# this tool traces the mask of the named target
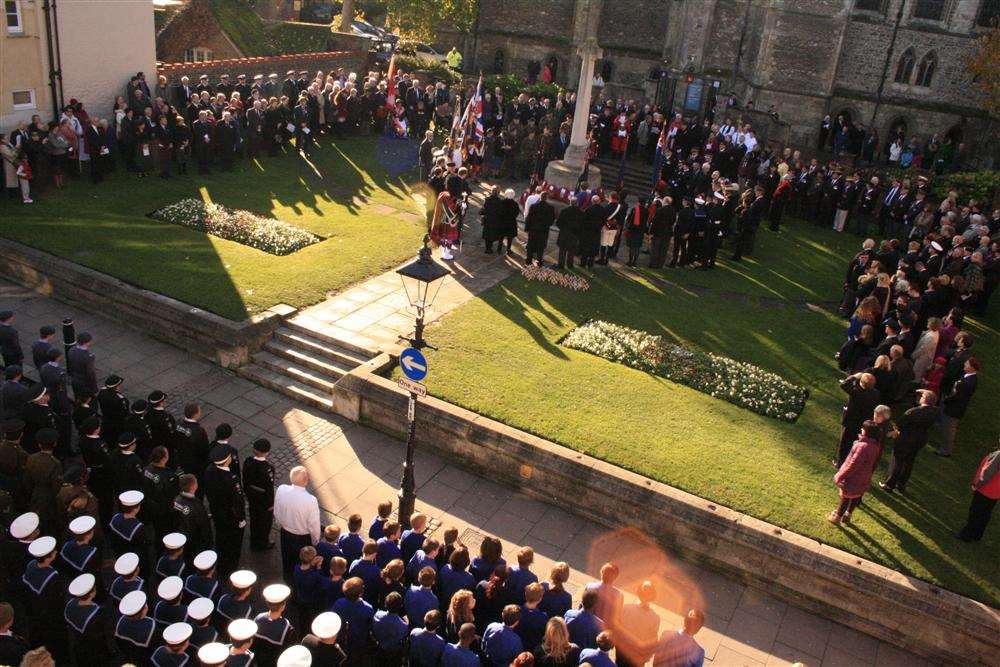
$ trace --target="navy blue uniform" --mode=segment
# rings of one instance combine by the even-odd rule
[[[69,629],[70,650],[77,665],[95,664],[100,665],[108,664],[114,653],[112,641],[111,623],[105,610],[97,604],[82,604],[75,597],[65,605],[64,618]]]
[[[268,611],[260,614],[255,618],[258,628],[253,641],[253,648],[257,663],[263,667],[275,664],[278,657],[285,647],[295,643],[295,631],[291,624],[286,618],[282,617],[271,619]]]
[[[118,620],[115,630],[115,636],[119,650],[126,662],[130,662],[137,665],[148,664],[156,645],[155,639],[156,631],[155,621],[151,618],[147,617],[140,619],[135,619],[131,617],[123,616]]]

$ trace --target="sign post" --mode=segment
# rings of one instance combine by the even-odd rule
[[[405,529],[410,529],[410,518],[414,511],[415,503],[414,451],[415,447],[415,430],[416,426],[415,415],[418,396],[426,396],[426,387],[419,382],[427,376],[427,361],[423,354],[415,348],[408,348],[401,353],[399,360],[401,369],[405,377],[398,379],[398,386],[408,392],[406,456],[398,497],[398,512],[400,522]]]

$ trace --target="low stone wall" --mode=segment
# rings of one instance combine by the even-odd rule
[[[280,305],[240,322],[235,322],[168,297],[130,285],[116,278],[12,241],[0,238],[0,275],[45,295],[86,308],[206,358],[226,368],[234,369],[247,362],[250,355],[262,347],[284,318],[296,312],[293,307]]]
[[[944,664],[994,664],[1000,652],[1000,611],[834,548],[534,436],[429,396],[420,400],[416,413],[418,445],[509,485],[613,527],[634,526],[659,540],[670,550],[760,587],[801,607]],[[398,437],[405,437],[407,395],[393,382],[377,374],[393,366],[392,358],[383,354],[339,380],[334,393],[334,409],[349,418]]]

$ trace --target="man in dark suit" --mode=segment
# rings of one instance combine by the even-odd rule
[[[293,69],[286,72],[286,78],[281,84],[281,94],[287,97],[290,103],[294,103],[298,98],[299,89],[295,77],[296,73]]]
[[[876,387],[876,377],[869,373],[855,373],[840,383],[840,387],[849,397],[841,419],[842,429],[835,459],[833,461],[834,467],[839,469],[848,455],[864,421],[872,418],[875,407],[880,404],[880,393]]]
[[[262,98],[270,100],[269,99],[273,97],[277,98],[281,92],[282,88],[278,81],[278,76],[275,72],[268,75],[268,81],[262,84],[261,89]]]
[[[216,550],[219,556],[218,569],[220,577],[225,578],[238,568],[246,519],[245,501],[241,481],[229,469],[231,454],[225,446],[216,445],[211,452],[212,465],[207,466],[204,472],[205,493],[214,524],[216,539]]]
[[[209,83],[208,75],[203,74],[199,76],[199,82],[195,89],[199,94],[203,92],[208,92],[210,96],[214,92],[212,87]]]
[[[247,74],[239,74],[237,77],[237,83],[234,88],[234,92],[238,92],[240,94],[240,98],[244,105],[249,104],[251,99],[252,91],[251,85],[247,83]]]
[[[296,149],[304,155],[309,156],[312,144],[312,136],[309,124],[310,120],[310,113],[308,107],[308,97],[304,96],[298,99],[298,103],[293,112],[293,116],[295,128],[296,145]]]
[[[226,72],[220,75],[220,81],[215,90],[216,94],[221,93],[225,95],[225,98],[228,102],[235,87],[230,82],[229,76]]]
[[[96,394],[102,417],[102,434],[108,442],[117,443],[130,411],[130,404],[128,400],[121,392],[124,380],[119,376],[113,374],[106,378],[105,386]]]
[[[0,390],[0,419],[9,419],[20,418],[23,413],[29,391],[26,385],[21,382],[22,374],[20,366],[11,365],[4,368],[4,382]]]
[[[174,103],[177,108],[180,108],[186,105],[190,101],[191,97],[196,91],[190,84],[189,77],[185,75],[181,77],[180,82],[173,87],[173,93]]]
[[[77,344],[68,351],[66,362],[75,399],[83,395],[96,396],[99,390],[96,373],[95,356],[89,349],[92,342],[92,335],[87,332],[81,332],[77,338]]]
[[[880,487],[890,493],[897,491],[903,493],[911,473],[916,456],[926,443],[931,428],[938,418],[937,398],[933,391],[919,389],[919,405],[908,410],[896,420],[896,427],[899,433],[894,443],[891,462],[887,479],[879,483]]]
[[[49,352],[53,347],[53,341],[56,331],[54,327],[50,325],[43,325],[39,331],[39,339],[32,343],[31,349],[32,359],[37,372],[40,372],[42,368],[49,360],[48,356]]]
[[[23,352],[20,346],[18,331],[13,327],[14,315],[14,311],[0,311],[0,354],[3,358],[4,365],[8,367],[14,365],[21,365],[23,358]]]
[[[950,457],[952,452],[959,421],[965,414],[977,386],[977,374],[980,367],[980,361],[975,357],[969,357],[964,364],[964,375],[953,384],[944,396],[942,403],[941,428],[941,439],[935,452],[939,456]]]
[[[963,376],[966,361],[972,356],[971,349],[974,343],[974,337],[970,332],[962,331],[956,335],[954,342],[956,349],[952,354],[946,365],[944,376],[941,387],[951,387]]]
[[[893,209],[901,192],[901,182],[897,179],[893,179],[889,188],[882,200],[879,213],[879,236],[886,236],[887,227],[890,223]]]
[[[526,252],[526,264],[530,265],[535,258],[541,267],[543,261],[551,226],[555,223],[556,215],[554,207],[547,202],[548,196],[546,192],[542,192],[540,200],[531,207],[525,221],[525,227],[528,237]]]
[[[204,109],[199,109],[198,118],[191,126],[193,146],[199,169],[200,174],[209,174],[212,161],[214,126],[209,120],[209,112]]]

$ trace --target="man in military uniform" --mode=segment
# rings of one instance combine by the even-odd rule
[[[100,390],[97,397],[102,417],[102,431],[105,438],[110,442],[117,442],[119,436],[124,428],[124,424],[129,414],[129,401],[121,392],[123,379],[116,375],[111,375],[106,379],[104,388]]]
[[[49,407],[52,411],[56,424],[56,429],[59,436],[56,448],[56,454],[60,460],[64,460],[71,454],[70,439],[72,435],[72,423],[71,418],[73,406],[68,393],[66,372],[58,365],[64,353],[57,347],[51,347],[48,351],[48,360],[39,370],[40,379],[50,397]]]
[[[95,396],[86,392],[82,392],[74,396],[74,406],[72,414],[72,422],[79,433],[82,429],[82,425],[88,418],[99,416]]]
[[[58,534],[63,534],[69,523],[79,516],[90,516],[96,521],[99,517],[99,501],[86,485],[88,473],[87,468],[77,463],[70,463],[62,476],[64,482],[57,495],[56,500],[58,519]],[[99,537],[103,538],[103,533],[99,533]]]
[[[257,580],[256,574],[249,570],[239,570],[232,573],[229,578],[231,591],[222,595],[219,599],[217,607],[220,628],[225,629],[233,621],[239,619],[249,619],[253,614],[253,608],[250,599],[252,588]]]
[[[209,451],[211,452],[218,445],[225,447],[231,458],[229,466],[229,470],[238,480],[241,479],[241,468],[239,458],[239,452],[230,442],[233,432],[232,426],[227,423],[222,423],[217,426],[215,430],[215,438],[210,444]]]
[[[112,623],[111,615],[95,600],[101,588],[97,585],[98,578],[90,573],[79,574],[72,580],[68,588],[70,598],[64,609],[63,616],[69,629],[69,648],[75,664],[80,665],[107,665],[113,656],[114,650]]]
[[[160,599],[155,604],[153,608],[153,617],[158,627],[161,631],[173,623],[183,622],[187,615],[187,605],[182,604],[183,582],[179,576],[169,576],[162,580],[157,586],[157,595]]]
[[[233,91],[240,93],[240,98],[244,104],[249,104],[252,96],[252,91],[251,87],[247,82],[247,75],[242,73],[237,76],[237,83]]]
[[[218,633],[211,623],[212,614],[214,610],[214,604],[211,599],[200,597],[191,601],[188,606],[188,619],[192,626],[193,631],[190,640],[191,647],[196,650],[207,644],[215,642],[218,638]]]
[[[173,499],[179,492],[177,476],[173,470],[167,468],[169,456],[166,447],[155,447],[150,456],[150,462],[143,471],[143,491],[145,495],[144,512],[144,517],[153,527],[158,542],[171,531],[173,525],[171,508]]]
[[[241,482],[229,469],[232,457],[225,445],[216,445],[211,454],[213,465],[208,466],[204,475],[205,492],[211,512],[216,534],[216,549],[219,554],[219,572],[223,577],[227,577],[238,568],[245,524],[245,502]]]
[[[265,665],[273,665],[284,648],[296,642],[296,633],[290,622],[284,617],[287,600],[291,592],[288,586],[281,584],[273,584],[264,588],[263,597],[268,607],[268,611],[261,613],[254,619],[259,627],[254,640],[253,649],[258,664]]]
[[[114,570],[115,576],[108,590],[109,595],[114,604],[118,604],[128,593],[139,590],[143,590],[146,582],[140,575],[140,560],[137,554],[129,552],[121,555],[114,561]]]
[[[144,524],[138,517],[144,497],[141,491],[135,490],[130,490],[119,494],[118,499],[122,510],[113,516],[109,524],[108,538],[112,550],[117,557],[127,553],[135,553],[139,558],[140,573],[144,579],[148,579],[150,566],[149,547],[147,534]]]
[[[190,638],[194,629],[189,623],[181,621],[173,623],[162,629],[163,645],[156,648],[151,657],[150,663],[156,667],[183,667],[191,661],[188,651]]]
[[[39,331],[39,339],[32,343],[31,348],[32,360],[37,372],[40,374],[42,368],[49,360],[49,353],[54,347],[52,343],[56,333],[55,327],[48,325],[43,325]]]
[[[30,454],[37,452],[36,434],[44,429],[55,430],[56,422],[52,411],[49,406],[49,396],[43,385],[37,384],[28,390],[26,397],[27,401],[23,413],[23,418],[25,426],[21,441],[23,449]]]
[[[273,519],[275,468],[267,459],[271,447],[269,440],[261,438],[252,444],[253,456],[245,461],[243,468],[243,486],[249,509],[250,548],[254,550],[265,550],[273,547],[274,543],[270,537]]]
[[[30,544],[28,550],[33,559],[25,568],[23,581],[27,589],[27,599],[28,621],[32,646],[45,646],[51,653],[56,665],[63,664],[66,657],[66,633],[62,615],[66,597],[66,584],[64,579],[54,567],[54,563],[58,555],[56,538],[45,536],[36,539]]]
[[[90,333],[82,332],[77,336],[76,344],[68,351],[66,360],[67,370],[70,376],[74,397],[78,400],[84,394],[95,396],[99,391],[96,373],[95,356],[89,349],[93,339]]]
[[[194,572],[186,577],[184,581],[184,588],[187,593],[194,598],[203,597],[215,600],[218,592],[218,579],[216,573],[216,565],[218,557],[214,550],[206,550],[197,554],[192,561]]]
[[[5,380],[0,390],[0,419],[21,418],[27,401],[28,387],[22,383],[22,371],[20,366],[12,365],[4,368],[4,376]]]
[[[153,437],[146,417],[148,409],[147,401],[140,399],[132,403],[129,414],[126,418],[123,427],[124,431],[131,432],[136,438],[136,453],[143,460],[149,460],[149,456],[153,446]]]
[[[10,494],[13,506],[18,512],[22,511],[27,507],[28,497],[24,479],[24,470],[28,457],[27,452],[21,447],[20,443],[25,424],[21,419],[14,418],[4,421],[0,426],[0,487]]]
[[[180,493],[173,499],[173,508],[174,522],[179,532],[187,536],[187,559],[190,563],[195,555],[211,548],[214,544],[212,524],[202,500],[197,497],[196,493],[198,485],[197,478],[191,474],[180,475],[179,482]]]
[[[197,476],[200,480],[208,464],[209,440],[204,428],[200,425],[201,409],[197,404],[192,403],[185,406],[183,420],[176,426],[177,440],[177,458],[176,463],[187,473]]]
[[[154,620],[147,616],[148,609],[146,594],[141,591],[134,591],[127,594],[118,605],[121,616],[115,627],[115,636],[120,654],[125,662],[137,665],[145,665],[150,663],[150,659],[156,647],[156,628]]]
[[[64,543],[60,551],[60,570],[65,574],[72,576],[89,573],[99,578],[101,574],[101,556],[97,548],[93,543],[97,521],[91,516],[84,515],[76,518],[69,523],[69,531],[73,536]]]
[[[163,579],[170,577],[183,577],[187,567],[184,555],[184,547],[187,542],[187,537],[182,533],[175,532],[164,535],[161,541],[163,548],[163,555],[157,560],[154,572],[158,578]]]
[[[111,477],[111,459],[107,445],[101,436],[101,419],[96,416],[91,416],[83,422],[80,429],[82,435],[77,443],[84,462],[88,469],[88,486],[97,498],[99,502],[99,511],[102,525],[106,525],[112,516],[114,498]]]
[[[25,481],[29,496],[29,508],[39,516],[43,531],[55,532],[57,528],[57,512],[56,497],[62,485],[63,472],[61,463],[52,455],[59,434],[53,429],[43,429],[36,435],[39,451],[29,456],[25,464]]]
[[[109,456],[109,469],[113,494],[119,494],[125,491],[141,489],[143,484],[142,461],[135,452],[135,439],[130,432],[122,432],[118,439],[118,448]]]
[[[149,427],[154,447],[161,446],[167,449],[171,459],[176,464],[175,438],[176,434],[176,421],[172,414],[165,409],[166,393],[155,389],[147,398],[149,409],[146,414],[146,421]]]
[[[5,367],[16,365],[21,366],[24,355],[20,345],[19,334],[13,325],[14,317],[14,312],[9,310],[4,311],[0,311],[0,353]]]
[[[34,512],[27,512],[15,518],[9,528],[10,539],[0,539],[0,585],[0,598],[11,603],[15,610],[14,631],[21,634],[27,634],[27,589],[22,579],[26,566],[32,560],[27,548],[39,535],[39,517]]]

